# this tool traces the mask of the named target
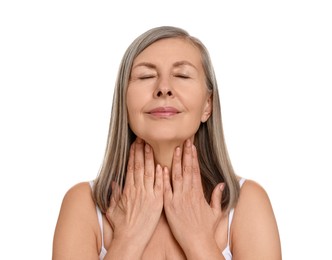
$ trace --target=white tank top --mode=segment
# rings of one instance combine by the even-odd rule
[[[230,250],[230,229],[233,218],[234,212],[234,208],[232,208],[229,213],[228,220],[227,242],[227,244],[226,248],[222,251],[223,257],[224,255],[225,260],[232,260],[232,254]],[[102,260],[103,260],[107,252],[107,251],[104,246],[103,224],[102,215],[102,214],[98,206],[96,206],[97,213],[98,219],[99,224],[101,233],[102,245],[101,250],[99,255],[99,259]],[[243,179],[242,177],[239,182],[241,188],[245,181],[244,177]],[[93,186],[93,181],[90,181],[90,185],[92,189]]]

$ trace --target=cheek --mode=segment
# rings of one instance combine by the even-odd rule
[[[186,97],[186,101],[185,101],[188,111],[191,111],[195,116],[200,117],[203,113],[205,105],[205,98],[202,97],[206,96],[202,93],[201,94],[193,95],[188,96],[190,97]]]
[[[139,124],[138,125],[137,120],[138,118],[137,113],[134,107],[131,105],[132,106],[127,106],[128,122],[130,129],[136,134],[137,129],[136,129]]]
[[[139,100],[141,100],[140,93],[138,91],[134,91],[134,89],[130,88],[128,88],[126,98],[126,102],[128,110],[128,114],[130,111],[134,111],[139,105]]]
[[[140,120],[140,115],[143,110],[145,100],[144,95],[141,94],[137,91],[128,90],[127,93],[126,101],[127,107],[127,111],[129,123],[130,126],[133,127],[135,126],[137,121]]]
[[[135,117],[135,106],[136,108],[135,99],[134,100],[133,95],[130,94],[129,91],[128,91],[126,99],[127,109],[127,111],[129,123],[130,125],[132,121]]]

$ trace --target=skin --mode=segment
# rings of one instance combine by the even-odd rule
[[[115,184],[108,211],[103,217],[105,247],[107,251],[106,259],[225,259],[221,253],[227,244],[227,236],[228,212],[222,212],[220,205],[224,184],[219,183],[213,191],[210,205],[204,198],[196,149],[193,143],[194,136],[201,122],[205,122],[211,114],[211,98],[206,88],[199,50],[182,39],[165,39],[152,44],[135,59],[127,94],[127,104],[130,127],[139,138],[131,145],[124,190],[120,195]],[[246,180],[241,190],[239,200],[235,210],[230,236],[233,259],[272,259],[281,259],[280,243],[277,226],[269,198],[261,186],[250,180]],[[53,249],[53,259],[97,259],[101,248],[101,235],[96,213],[96,209],[91,196],[91,189],[88,183],[80,183],[71,188],[64,197],[55,231]],[[152,116],[146,111],[163,106],[172,106],[180,112],[176,114]]]
[[[202,65],[201,58],[199,50],[186,40],[180,39],[163,39],[149,46],[135,59],[127,91],[127,106],[130,126],[134,133],[152,146],[154,153],[155,160],[162,166],[171,169],[173,154],[177,146],[181,147],[186,139],[193,140],[201,122],[205,122],[209,117],[211,113],[211,97],[207,90],[204,71]],[[179,111],[177,115],[154,117],[147,113],[157,107],[173,107]]]

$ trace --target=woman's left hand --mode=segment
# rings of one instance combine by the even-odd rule
[[[221,252],[218,248],[215,239],[215,231],[222,216],[221,203],[222,195],[222,191],[224,187],[223,183],[218,184],[213,191],[210,206],[204,196],[196,148],[188,139],[183,146],[183,153],[178,146],[174,153],[171,173],[166,167],[164,170],[164,209],[170,227],[174,236],[184,251],[188,259],[193,255],[197,256],[197,252],[204,256],[204,251],[212,253],[211,250]]]

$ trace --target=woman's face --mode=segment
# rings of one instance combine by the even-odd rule
[[[211,97],[207,89],[205,81],[205,76],[202,65],[200,50],[187,40],[180,38],[171,38],[157,41],[148,47],[141,53],[137,57],[134,61],[128,86],[126,98],[130,127],[135,134],[150,143],[161,141],[183,141],[194,136],[201,122],[205,122],[211,114]]]

